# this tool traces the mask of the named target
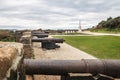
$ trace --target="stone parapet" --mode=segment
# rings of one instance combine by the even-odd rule
[[[24,51],[23,48],[23,44],[19,43],[11,42],[0,42],[0,80],[13,80],[13,78],[17,80],[16,77],[17,79],[16,75],[17,77],[17,69],[18,65],[21,60],[23,56]]]
[[[31,39],[32,37],[31,36],[31,32],[29,31],[27,32],[23,32],[23,35],[21,37],[20,42],[23,43],[24,47],[24,58],[32,58],[32,54],[33,56],[32,51]]]
[[[16,42],[20,42],[20,39],[23,34],[23,31],[16,31],[14,37],[15,35],[15,40]]]

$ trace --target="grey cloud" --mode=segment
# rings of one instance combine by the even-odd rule
[[[102,3],[95,4],[91,4],[87,1],[91,1],[91,2],[95,0],[49,0],[52,2],[50,2],[46,0],[46,3],[50,5],[51,6],[56,6],[70,8],[77,9],[78,11],[85,12],[100,12],[105,11],[111,9],[112,5],[113,6],[119,5],[120,1],[118,0],[111,1],[107,0],[103,0],[105,1]]]
[[[73,16],[67,13],[54,11],[50,10],[42,9],[38,6],[17,6],[15,7],[10,7],[0,8],[0,14],[1,12],[0,16],[4,17],[8,17],[12,18],[12,17],[16,18],[27,19],[38,20],[42,19],[42,17],[46,18],[47,17],[50,15],[55,16],[53,15],[61,16],[59,15],[68,16]]]
[[[18,25],[19,26],[15,25],[17,26],[11,25],[0,25],[0,29],[23,29],[23,26],[20,26]]]
[[[120,1],[118,0],[111,1],[107,0],[104,0],[104,3],[94,4],[90,4],[88,1],[84,0],[44,0],[42,1],[46,3],[43,5],[47,5],[51,7],[51,6],[55,7],[54,6],[66,8],[72,8],[78,10],[76,11],[87,12],[91,12],[89,11],[94,12],[105,11],[111,9],[112,6],[116,6],[119,5]],[[20,10],[18,9],[25,10],[23,9],[28,10],[30,9],[30,11],[33,10],[33,11],[36,10],[39,12],[40,10],[42,13],[42,9],[40,9],[44,7],[39,7],[39,3],[38,5],[35,5],[31,6],[33,5],[29,5],[15,6],[11,7],[8,5],[2,5],[2,6],[6,7],[1,9],[0,7],[0,12],[2,10],[6,11],[4,10]],[[62,14],[62,10],[60,14],[60,12],[51,12],[55,14],[67,15],[69,14],[63,13]],[[48,11],[49,14],[50,10],[49,10],[45,10]],[[91,1],[92,3],[92,0],[88,0]],[[44,9],[43,13],[45,11]],[[47,13],[46,11],[45,13]]]
[[[39,22],[45,24],[52,24],[62,22],[60,21],[64,22],[63,25],[66,22],[78,21],[79,17],[79,16],[83,16],[87,15],[87,13],[95,13],[101,15],[101,13],[103,13],[108,11],[112,11],[120,10],[120,5],[119,7],[120,1],[118,0],[111,1],[109,0],[104,0],[101,2],[97,2],[98,0],[33,0],[37,2],[37,3],[30,4],[10,5],[5,3],[9,0],[1,0],[0,7],[0,18],[3,17],[7,18],[8,19],[15,18],[23,20],[31,20]],[[89,15],[88,17],[84,19],[84,17],[80,20],[84,21],[89,22],[92,20],[96,20],[99,19],[95,16],[89,18]],[[18,1],[16,0],[10,0],[14,2],[14,1]],[[30,1],[32,0],[28,0],[28,2]],[[92,2],[95,1],[97,1],[96,2]]]

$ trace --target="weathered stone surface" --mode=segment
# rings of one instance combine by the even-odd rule
[[[17,51],[18,50],[13,47],[2,47],[4,48],[0,48],[0,67],[1,65],[0,70],[0,80],[5,77],[8,70],[11,66],[12,64],[12,62],[16,55]]]
[[[25,32],[24,31],[23,35],[31,35],[31,32],[29,31]]]
[[[32,46],[30,45],[24,45],[24,58],[32,58]]]
[[[14,71],[17,69],[17,65],[22,57],[23,53],[23,45],[19,43],[11,42],[0,42],[0,80],[3,80],[4,78],[4,80],[10,77],[10,72],[11,70]]]
[[[20,40],[21,43],[26,44],[31,44],[31,32],[24,32]]]
[[[20,42],[23,43],[24,47],[24,58],[31,58],[32,56],[32,51],[31,38],[31,32],[29,31],[25,32],[24,31],[22,38],[21,36]]]
[[[31,44],[31,36],[27,35],[23,36],[22,36],[20,40],[21,43],[26,44]]]
[[[23,44],[14,42],[0,42],[0,48],[8,46],[14,47],[14,48],[18,49],[18,53],[19,51],[18,55],[23,55],[23,52],[20,51],[23,51]]]
[[[20,39],[23,33],[23,31],[16,31],[15,34],[15,40],[16,42],[20,42]]]

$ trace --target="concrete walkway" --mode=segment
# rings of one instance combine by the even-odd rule
[[[116,34],[108,33],[100,33],[87,31],[82,31],[84,32],[80,32],[80,33],[92,35],[100,35],[98,36],[103,35],[107,35],[116,36],[120,36],[120,34]]]
[[[38,59],[47,59],[62,60],[74,60],[89,59],[97,59],[91,55],[88,54],[80,50],[69,45],[65,43],[61,44],[58,44],[62,47],[58,49],[48,50],[44,50],[40,48],[40,43],[38,44],[39,43],[34,43],[34,50],[35,58]]]
[[[35,58],[36,59],[47,59],[52,60],[50,59],[55,60],[74,60],[89,59],[97,59],[91,55],[88,54],[84,52],[69,45],[65,43],[61,44],[60,43],[61,48],[52,50],[48,50],[42,49],[41,50],[40,43],[33,43],[33,47]],[[60,76],[53,76],[39,75],[34,75],[34,80],[60,80]]]
[[[116,34],[108,33],[100,33],[87,31],[82,31],[84,32],[79,32],[83,34],[70,35],[50,35],[53,36],[120,36],[120,34]]]

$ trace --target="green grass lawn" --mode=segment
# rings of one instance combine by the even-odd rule
[[[65,42],[75,47],[88,53],[98,58],[107,59],[120,59],[120,37],[118,36],[59,36],[59,38],[64,38],[66,41]],[[56,37],[58,37],[57,35]]]

